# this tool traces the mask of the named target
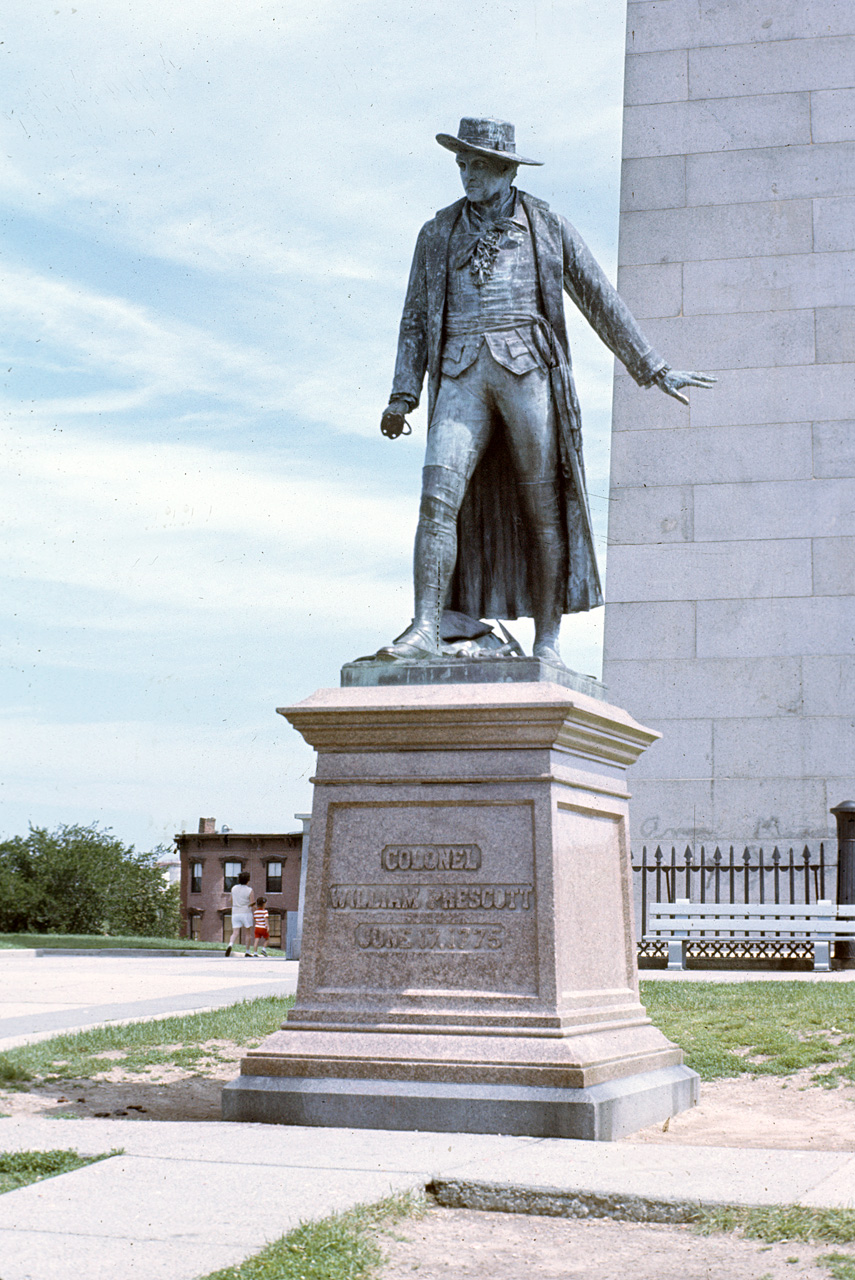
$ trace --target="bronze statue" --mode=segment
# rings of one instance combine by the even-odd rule
[[[534,656],[560,666],[558,639],[562,614],[592,609],[603,602],[593,544],[583,468],[580,413],[571,370],[561,291],[566,290],[593,328],[642,387],[654,385],[688,405],[681,387],[709,387],[716,380],[700,373],[673,371],[647,341],[573,226],[542,201],[513,186],[518,166],[541,163],[516,154],[513,124],[491,119],[463,118],[457,135],[437,134],[438,143],[455,153],[466,196],[429,220],[418,237],[401,324],[392,396],[381,422],[382,433],[393,440],[408,429],[404,416],[418,404],[426,371],[429,379],[429,426],[414,563],[415,608],[412,626],[376,656],[388,660],[428,660],[440,654],[443,611],[508,620],[530,615],[535,621]]]

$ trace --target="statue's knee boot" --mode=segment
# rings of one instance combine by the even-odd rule
[[[559,635],[567,580],[567,542],[563,523],[560,493],[553,481],[519,485],[529,531],[529,543],[532,555],[532,570],[530,578],[532,592],[535,628],[535,640],[534,651],[536,656],[559,656]]]
[[[457,472],[440,466],[426,466],[423,470],[423,485],[414,555],[414,587],[415,593],[414,626],[430,636],[437,652],[440,646],[440,623],[457,557],[457,517],[465,491],[466,477]]]

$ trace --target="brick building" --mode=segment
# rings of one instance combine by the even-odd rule
[[[174,836],[180,860],[182,936],[210,942],[227,941],[232,930],[230,889],[242,871],[250,872],[250,883],[257,896],[265,895],[270,916],[270,945],[287,951],[290,957],[295,944],[300,880],[302,833],[236,833],[223,826],[218,832],[215,820],[202,818],[197,833],[181,833]]]

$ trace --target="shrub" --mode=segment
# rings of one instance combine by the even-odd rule
[[[53,831],[32,825],[27,837],[16,837],[0,842],[0,932],[127,933],[142,936],[179,936],[179,893],[177,885],[168,886],[156,864],[166,851],[162,849],[142,853],[120,842],[110,830],[93,826],[61,825]]]

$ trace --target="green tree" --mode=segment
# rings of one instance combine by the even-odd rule
[[[133,934],[143,936],[178,936],[179,910],[177,886],[168,886],[156,864],[166,851],[161,848],[143,854],[124,844],[107,829],[62,824],[53,831],[32,825],[28,836],[0,841],[0,931]]]

